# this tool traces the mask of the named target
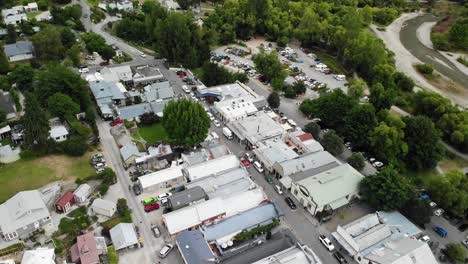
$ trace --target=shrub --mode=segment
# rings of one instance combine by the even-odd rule
[[[348,159],[347,162],[353,167],[357,170],[360,171],[365,167],[365,161],[363,156],[362,155],[362,154],[354,152]]]
[[[103,183],[99,185],[98,188],[100,195],[102,196],[106,194],[109,188],[109,185],[108,185],[104,183]]]
[[[431,65],[427,64],[418,64],[415,66],[418,71],[423,74],[429,75],[433,73],[433,67]]]

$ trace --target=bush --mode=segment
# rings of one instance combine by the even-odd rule
[[[446,51],[450,50],[451,47],[449,42],[447,34],[433,32],[431,35],[431,39],[434,47],[439,50]]]
[[[462,245],[461,244],[449,243],[446,247],[446,253],[450,260],[457,263],[463,263],[465,259],[466,255],[466,251]]]
[[[101,184],[97,187],[101,196],[105,195],[108,191],[109,187],[110,186],[104,183]]]
[[[352,155],[348,158],[347,162],[353,167],[357,170],[360,171],[365,167],[365,162],[364,158],[361,153],[352,153]]]
[[[433,73],[433,67],[431,65],[427,64],[418,64],[415,66],[418,71],[423,74],[430,75]]]
[[[464,59],[466,58],[460,56],[460,57],[457,58],[457,61],[461,63],[467,67],[468,67],[468,59]]]
[[[315,122],[310,122],[304,127],[304,131],[308,133],[311,133],[316,141],[319,137],[320,131],[321,130],[320,125]]]
[[[80,137],[75,136],[61,143],[62,148],[64,153],[71,156],[82,156],[86,152],[87,148],[86,142]]]
[[[119,262],[119,258],[115,250],[114,246],[109,246],[108,249],[108,256],[109,264],[118,264]]]

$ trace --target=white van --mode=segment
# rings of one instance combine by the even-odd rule
[[[327,65],[323,64],[324,63],[320,63],[315,66],[315,70],[322,72],[327,68]]]
[[[344,81],[346,78],[346,76],[344,75],[335,75],[334,78],[339,81]]]
[[[232,132],[229,128],[225,127],[223,129],[223,134],[227,139],[231,140],[233,137]]]
[[[215,119],[213,115],[209,112],[207,112],[207,116],[208,115],[210,120],[213,121]]]
[[[263,173],[264,170],[262,166],[258,161],[254,161],[254,166],[259,173]]]

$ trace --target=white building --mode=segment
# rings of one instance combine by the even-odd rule
[[[189,181],[193,181],[207,177],[211,175],[215,175],[231,170],[240,166],[240,162],[238,158],[234,155],[228,155],[215,159],[209,160],[205,162],[190,166],[182,170],[184,174]]]
[[[287,189],[291,188],[291,181],[293,180],[298,181],[313,175],[327,170],[339,166],[341,163],[332,155],[326,151],[321,151],[323,152],[310,153],[303,155],[293,159],[282,161],[284,162],[276,162],[273,166],[274,173],[276,176]]]
[[[299,156],[293,149],[293,148],[289,146],[281,140],[268,140],[261,142],[257,143],[256,147],[253,151],[254,155],[256,156],[258,160],[268,172],[273,172],[273,165],[278,162],[279,163],[289,160],[293,159]]]
[[[86,184],[81,184],[73,193],[75,197],[75,201],[78,205],[86,203],[87,199],[88,198],[92,191],[92,190],[91,186],[85,183]]]
[[[234,98],[214,103],[214,108],[217,113],[217,115],[223,122],[228,123],[232,121],[239,120],[251,115],[255,114],[258,110],[255,106],[252,101],[246,99],[242,98]]]
[[[34,250],[28,250],[24,252],[23,257],[21,263],[24,264],[56,264],[55,260],[55,256],[54,249],[44,248],[38,248]]]
[[[300,245],[298,242],[297,245],[284,250],[252,263],[253,264],[273,264],[271,263],[278,264],[321,264],[321,261],[313,250],[306,245]]]
[[[171,167],[142,176],[138,178],[138,183],[143,191],[144,192],[156,192],[177,186],[184,182],[185,182],[185,178],[182,172],[182,166],[171,166]]]
[[[120,223],[114,227],[110,230],[110,236],[116,251],[117,250],[135,247],[138,243],[138,239],[136,235],[135,229],[132,223]]]
[[[51,127],[51,128],[49,131],[49,137],[55,141],[56,142],[62,142],[66,140],[67,140],[69,134],[66,128],[62,125],[58,125],[58,126]]]
[[[321,151],[325,151],[323,147],[319,142],[314,139],[311,133],[306,133],[300,130],[295,130],[297,131],[290,132],[286,134],[284,139],[286,143],[290,145],[300,154],[317,152]]]
[[[115,214],[116,210],[116,203],[106,200],[98,198],[94,200],[90,208],[91,208],[94,213],[97,214],[103,215],[108,217],[112,217]]]

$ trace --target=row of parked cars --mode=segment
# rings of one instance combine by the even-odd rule
[[[100,173],[104,172],[106,166],[106,162],[104,158],[103,154],[99,153],[95,153],[91,158],[91,164],[94,168],[96,172],[96,173],[100,174]]]

